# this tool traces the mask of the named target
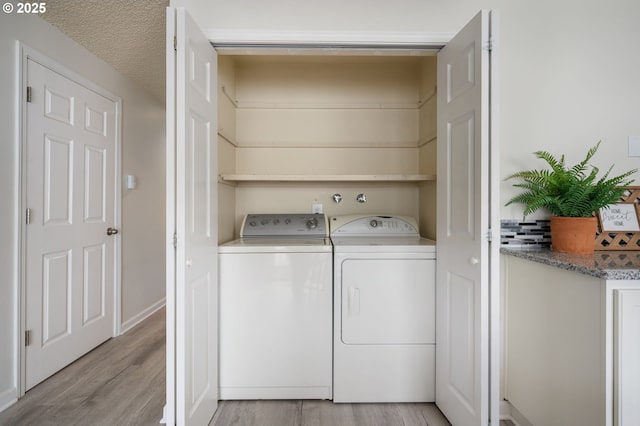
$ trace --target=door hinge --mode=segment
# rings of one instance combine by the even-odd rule
[[[32,101],[32,88],[31,86],[27,86],[26,89],[26,102],[31,103]]]
[[[488,229],[486,233],[486,238],[488,242],[492,242],[492,230],[490,229]]]
[[[492,40],[491,38],[487,40],[485,47],[485,49],[489,51],[490,53],[493,49],[494,43],[493,38]]]
[[[174,233],[173,236],[173,243],[174,249],[177,248],[177,233]]]
[[[26,215],[25,222],[27,225],[31,224],[31,210],[32,209],[28,208],[26,210]]]
[[[31,345],[32,331],[33,330],[25,330],[25,347],[26,347]]]
[[[173,43],[174,51],[177,51],[177,36],[174,35],[173,39]]]

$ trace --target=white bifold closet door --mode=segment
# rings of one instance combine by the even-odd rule
[[[167,254],[167,404],[164,417],[168,424],[187,425],[207,425],[218,406],[218,322],[217,197],[217,54],[202,32],[183,8],[168,8],[167,25]]]
[[[492,267],[492,254],[489,240],[491,196],[490,95],[490,11],[481,11],[438,53],[438,130],[437,235],[438,255],[437,260],[436,403],[452,424],[459,426],[498,424],[498,396],[499,373],[489,358],[498,356],[491,339],[499,339],[498,335],[491,336],[492,325],[497,328],[496,322],[491,322],[491,311],[500,307],[491,305]]]

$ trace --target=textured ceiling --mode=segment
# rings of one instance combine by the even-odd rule
[[[47,2],[47,12],[41,16],[77,42],[102,59],[164,103],[165,99],[165,15],[169,0],[55,0]]]

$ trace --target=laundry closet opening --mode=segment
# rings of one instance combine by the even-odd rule
[[[249,213],[287,212],[310,213],[314,205],[320,205],[327,216],[362,213],[403,215],[417,218],[424,238],[436,239],[436,114],[437,50],[404,51],[388,50],[337,51],[314,49],[291,51],[260,49],[245,50],[219,48],[218,53],[218,136],[219,187],[219,242],[226,242],[238,237],[241,221]],[[343,198],[338,204],[334,200],[333,194],[340,194]],[[358,194],[365,194],[366,202],[357,201]]]

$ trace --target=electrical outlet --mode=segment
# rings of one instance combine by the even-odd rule
[[[319,214],[323,213],[323,205],[318,203],[319,204],[314,203],[313,205],[312,203],[312,213],[315,214]]]

